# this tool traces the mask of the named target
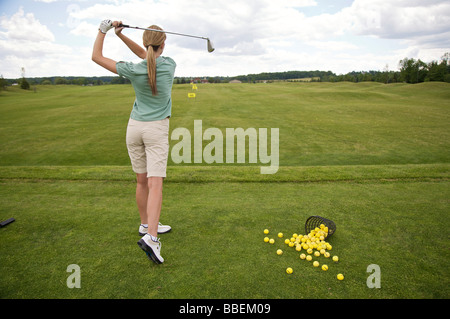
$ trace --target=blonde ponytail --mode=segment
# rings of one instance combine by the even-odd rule
[[[148,31],[144,31],[143,38],[144,45],[147,49],[147,60],[148,82],[154,96],[158,94],[157,90],[156,77],[156,60],[155,53],[165,41],[166,37],[165,33],[154,31],[150,31],[146,30]],[[151,29],[162,30],[161,28],[155,25],[148,27]]]
[[[147,61],[148,81],[149,85],[152,91],[153,96],[158,94],[157,90],[156,79],[156,63],[155,52],[152,46],[149,46],[147,50]]]

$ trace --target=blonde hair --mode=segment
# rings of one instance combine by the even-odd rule
[[[157,90],[156,79],[156,60],[155,53],[166,40],[166,34],[162,32],[153,31],[145,30],[143,36],[143,41],[144,45],[147,49],[147,60],[148,80],[153,96],[158,94]],[[163,30],[163,29],[155,25],[149,27],[150,29]]]

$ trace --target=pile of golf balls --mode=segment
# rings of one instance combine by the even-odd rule
[[[337,263],[339,262],[339,257],[335,255],[331,256],[330,251],[332,250],[332,245],[325,240],[328,235],[328,227],[322,223],[320,226],[312,230],[306,235],[294,233],[290,237],[283,240],[285,234],[281,233],[276,234],[278,238],[282,239],[287,247],[295,249],[299,253],[299,259],[311,262],[313,260],[312,265],[325,271],[328,271],[329,267],[326,263],[330,257],[332,262]],[[270,232],[268,229],[263,230],[265,235],[264,242],[274,245],[275,239],[268,236]],[[317,259],[320,257],[325,258],[325,264],[324,262],[320,268],[320,263]],[[292,266],[286,269],[286,274],[292,274],[293,272]],[[336,277],[339,281],[344,279],[343,274],[338,273]],[[283,255],[283,250],[278,248],[276,252],[279,256]]]

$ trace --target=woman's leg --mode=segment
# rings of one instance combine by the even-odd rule
[[[162,203],[163,177],[148,177],[148,192],[147,209],[148,233],[153,236],[157,237],[158,230],[158,226],[160,217]]]
[[[147,177],[147,173],[142,173],[144,174],[136,174],[137,178],[136,195],[136,200],[141,221],[141,224],[147,224],[148,222],[147,207],[147,203],[149,195],[148,181]]]
[[[147,235],[143,236],[138,242],[139,247],[146,252],[148,258],[154,262],[160,264],[164,262],[164,258],[161,255],[161,243],[157,237],[158,231],[159,219],[161,210],[162,196],[162,191],[163,177],[149,177],[148,180],[148,190],[149,188],[147,203],[148,229]]]

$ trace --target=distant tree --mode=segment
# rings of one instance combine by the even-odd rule
[[[436,61],[432,61],[432,62],[428,64],[428,73],[426,79],[428,81],[440,81],[444,82],[447,72],[447,66],[445,62],[443,60],[440,64]]]
[[[20,81],[20,85],[21,89],[27,90],[30,89],[30,85],[28,81],[23,77]]]
[[[111,80],[111,84],[124,84],[125,82],[125,78],[121,77],[115,77]]]
[[[79,78],[73,81],[75,82],[75,83],[79,85],[86,85],[87,83],[87,82],[86,78]]]
[[[7,81],[3,78],[3,75],[1,75],[0,78],[0,90],[1,90],[5,89],[7,85]]]
[[[446,65],[450,68],[450,52],[445,53],[441,58],[441,60],[443,63],[444,61]],[[450,71],[450,69],[448,70]]]
[[[30,84],[29,83],[25,78],[25,69],[23,66],[21,69],[22,79],[20,81],[20,87],[23,89],[28,90],[30,88]]]
[[[450,53],[446,53],[441,57],[441,61],[439,64],[437,61],[433,61],[428,65],[429,73],[428,72],[427,80],[432,81],[437,81],[450,82]]]
[[[390,80],[391,75],[390,77],[389,67],[387,63],[384,69],[380,79],[379,80],[379,81],[387,84],[391,81]]]
[[[424,82],[425,79],[428,73],[428,68],[427,64],[420,60],[416,60],[412,58],[411,59],[405,58],[399,62],[399,67],[401,76],[405,82],[410,83],[415,83]]]
[[[400,60],[399,65],[400,73],[403,80],[408,83],[411,83],[412,79],[412,75],[414,70],[414,59],[410,59],[406,58],[402,60]]]
[[[68,81],[64,78],[56,78],[55,80],[55,84],[58,85],[63,85],[68,84]]]

